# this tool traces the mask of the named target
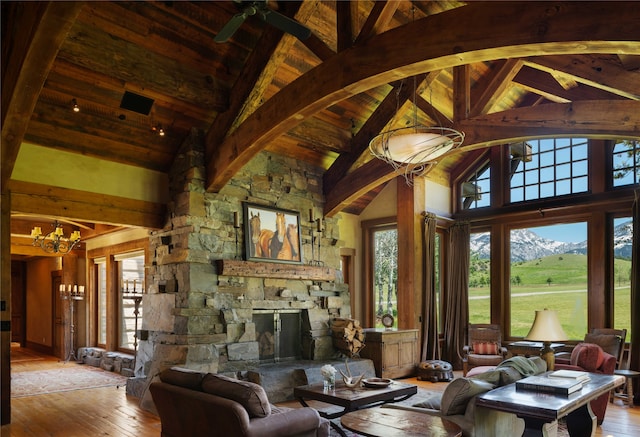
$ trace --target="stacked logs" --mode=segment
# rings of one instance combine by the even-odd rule
[[[360,351],[364,346],[364,341],[365,337],[363,329],[358,320],[346,318],[334,318],[331,328],[334,347],[349,358],[351,358],[358,355]]]

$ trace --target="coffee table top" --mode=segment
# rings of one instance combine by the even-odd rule
[[[462,436],[461,428],[454,423],[443,418],[419,412],[393,408],[374,408],[350,412],[340,418],[343,427],[352,431],[366,436],[375,437],[415,437],[419,436],[458,437]]]
[[[324,390],[323,383],[294,387],[294,396],[302,401],[307,400],[321,401],[330,404],[344,407],[344,412],[350,411],[380,403],[393,402],[405,399],[417,393],[417,386],[412,384],[402,383],[394,381],[387,387],[381,388],[367,388],[363,387],[351,388],[347,387],[344,382],[337,380],[334,390]]]
[[[589,373],[590,381],[584,385],[582,389],[573,393],[568,396],[530,390],[517,391],[515,383],[497,388],[476,397],[476,405],[513,413],[520,415],[552,421],[562,417],[600,395],[624,383],[624,379],[620,376]]]

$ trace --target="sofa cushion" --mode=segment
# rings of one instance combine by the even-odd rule
[[[499,355],[499,348],[497,343],[493,342],[473,342],[472,347],[473,353],[481,355]]]
[[[250,382],[227,377],[223,375],[209,373],[203,378],[202,385],[203,392],[214,394],[232,400],[241,404],[246,410],[250,417],[265,417],[271,414],[271,407],[264,389],[260,385]]]
[[[601,366],[604,361],[604,356],[602,348],[596,344],[588,343],[579,343],[574,348],[571,355],[571,365],[578,366],[589,372],[595,372]]]
[[[486,381],[479,380],[475,378],[466,378],[462,377],[454,380],[447,386],[443,394],[441,402],[441,414],[446,416],[448,415],[463,414],[466,409],[468,401],[474,396],[488,391],[494,388],[494,385]]]
[[[414,404],[411,406],[416,407],[425,408],[435,410],[441,410],[441,402],[443,395],[442,393],[432,393],[425,398],[425,399],[420,402]]]
[[[194,390],[202,391],[201,385],[204,375],[203,373],[184,368],[174,367],[160,372],[160,380],[163,382]]]

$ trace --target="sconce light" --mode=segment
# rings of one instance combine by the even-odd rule
[[[72,108],[73,112],[80,112],[80,108],[78,104],[76,99],[74,97],[72,100]]]

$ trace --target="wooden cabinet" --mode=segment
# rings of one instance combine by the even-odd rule
[[[419,358],[418,341],[418,329],[399,330],[395,329],[383,329],[370,328],[364,329],[365,335],[365,347],[361,350],[360,355],[363,358],[367,358],[373,360],[377,377],[394,378],[411,376],[415,374],[415,368],[418,363]]]

